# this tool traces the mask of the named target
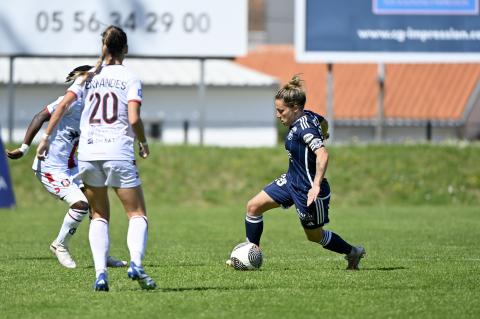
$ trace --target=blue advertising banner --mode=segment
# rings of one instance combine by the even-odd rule
[[[0,139],[0,208],[9,208],[15,206],[15,199],[11,181],[9,173],[8,165],[2,140]]]
[[[480,18],[478,6],[480,0],[315,0],[297,0],[295,16],[295,43],[297,60],[304,62],[428,62],[454,63],[461,62],[480,62]]]
[[[440,14],[449,15],[458,14],[467,15],[469,14],[474,15],[479,13],[478,8],[478,0],[373,0],[373,12],[377,14]]]

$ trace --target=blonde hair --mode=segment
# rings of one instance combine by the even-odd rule
[[[300,77],[298,73],[292,77],[290,81],[283,86],[276,94],[275,97],[276,100],[282,100],[288,107],[292,108],[296,106],[303,110],[306,102],[306,95],[303,86],[304,81]]]
[[[306,94],[303,86],[304,82],[300,77],[300,74],[296,74],[276,93],[275,98],[277,100],[282,100],[286,106],[292,108],[296,106],[302,110],[303,110],[306,102]],[[323,117],[321,117],[320,128],[325,139],[329,139],[329,132],[328,134],[329,125],[327,120]]]
[[[116,26],[110,25],[102,33],[102,50],[101,54],[94,67],[94,71],[88,72],[85,76],[84,81],[101,72],[102,65],[106,57],[109,55],[114,58],[123,58],[123,56],[126,52],[127,46],[127,35],[121,28]]]

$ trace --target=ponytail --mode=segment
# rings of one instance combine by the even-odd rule
[[[275,96],[275,100],[282,100],[288,107],[292,108],[296,106],[303,110],[306,102],[306,96],[305,92],[303,88],[303,81],[298,74],[292,77],[290,81],[283,86],[277,93]]]
[[[127,35],[121,28],[111,25],[105,29],[105,30],[102,34],[102,51],[100,56],[95,66],[93,71],[87,73],[84,77],[82,83],[93,77],[101,72],[103,63],[107,56],[116,57],[122,56],[126,53],[127,45]]]

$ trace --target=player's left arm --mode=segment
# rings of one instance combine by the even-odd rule
[[[321,188],[320,187],[322,181],[325,175],[326,170],[328,165],[328,160],[329,156],[326,148],[323,146],[315,151],[316,159],[316,172],[312,187],[308,193],[307,202],[307,206],[314,202],[317,197],[319,196]]]
[[[316,129],[310,127],[302,131],[301,134],[303,141],[307,146],[316,156],[316,167],[315,176],[313,181],[312,186],[308,193],[307,198],[307,207],[314,202],[320,193],[320,186],[325,174],[327,168],[328,162],[328,153],[325,147],[324,142],[324,138],[320,130]]]

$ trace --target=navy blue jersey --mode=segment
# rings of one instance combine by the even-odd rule
[[[305,115],[296,120],[290,127],[290,129],[285,139],[285,145],[289,158],[289,166],[287,174],[287,179],[290,184],[296,188],[303,191],[308,191],[312,186],[316,171],[316,158],[315,151],[324,146],[324,138],[320,124],[325,119],[321,116],[311,111],[305,111]]]

